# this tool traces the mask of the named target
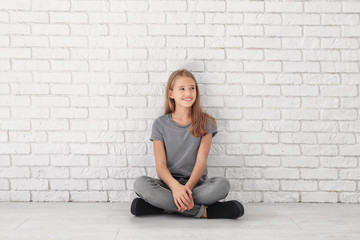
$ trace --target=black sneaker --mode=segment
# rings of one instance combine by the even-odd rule
[[[150,215],[153,214],[159,214],[163,213],[164,210],[156,207],[148,203],[144,200],[141,198],[135,198],[132,203],[131,206],[131,213],[136,216]]]
[[[239,202],[235,200],[230,201],[222,202],[217,202],[213,204],[208,206],[207,211],[207,218],[211,219],[220,218],[226,218],[235,219],[240,217],[244,215],[244,209],[243,205]]]

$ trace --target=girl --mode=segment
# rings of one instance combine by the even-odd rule
[[[229,194],[230,182],[224,177],[208,177],[206,163],[212,139],[217,133],[217,126],[214,118],[205,112],[200,105],[200,95],[197,82],[192,73],[183,68],[172,73],[167,82],[165,98],[165,114],[159,117],[154,121],[150,140],[153,141],[156,171],[160,179],[143,176],[137,178],[134,185],[135,193],[140,197],[133,200],[131,207],[131,213],[136,216],[160,213],[176,213],[197,218],[238,218],[244,214],[244,209],[241,203],[237,201],[218,202]]]

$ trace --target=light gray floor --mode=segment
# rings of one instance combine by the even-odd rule
[[[320,239],[333,240],[360,239],[360,205],[342,204],[310,204],[306,203],[286,204],[249,203],[244,205],[246,212],[242,218],[236,220],[224,219],[195,219],[173,214],[167,214],[155,216],[135,217],[130,214],[129,208],[130,204],[124,203],[0,203],[0,240],[16,240],[62,240],[69,239],[84,240],[157,239],[171,240],[176,239],[214,239],[219,240],[242,239],[272,239],[277,240],[308,239],[315,240]]]

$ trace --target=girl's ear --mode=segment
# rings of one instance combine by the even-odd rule
[[[169,96],[172,100],[173,98],[173,91],[169,89]]]

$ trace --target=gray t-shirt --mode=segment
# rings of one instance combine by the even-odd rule
[[[192,136],[188,129],[191,123],[185,126],[177,124],[172,118],[170,112],[169,114],[163,115],[157,118],[154,122],[152,128],[152,132],[150,140],[160,140],[164,142],[165,151],[166,155],[166,160],[167,166],[171,174],[176,177],[190,177],[196,162],[197,155],[201,140],[201,136],[196,138]],[[209,118],[207,130],[209,131],[208,133],[213,133],[212,138],[217,134],[217,130]],[[205,179],[207,175],[207,169],[206,167],[204,173],[202,177]]]

